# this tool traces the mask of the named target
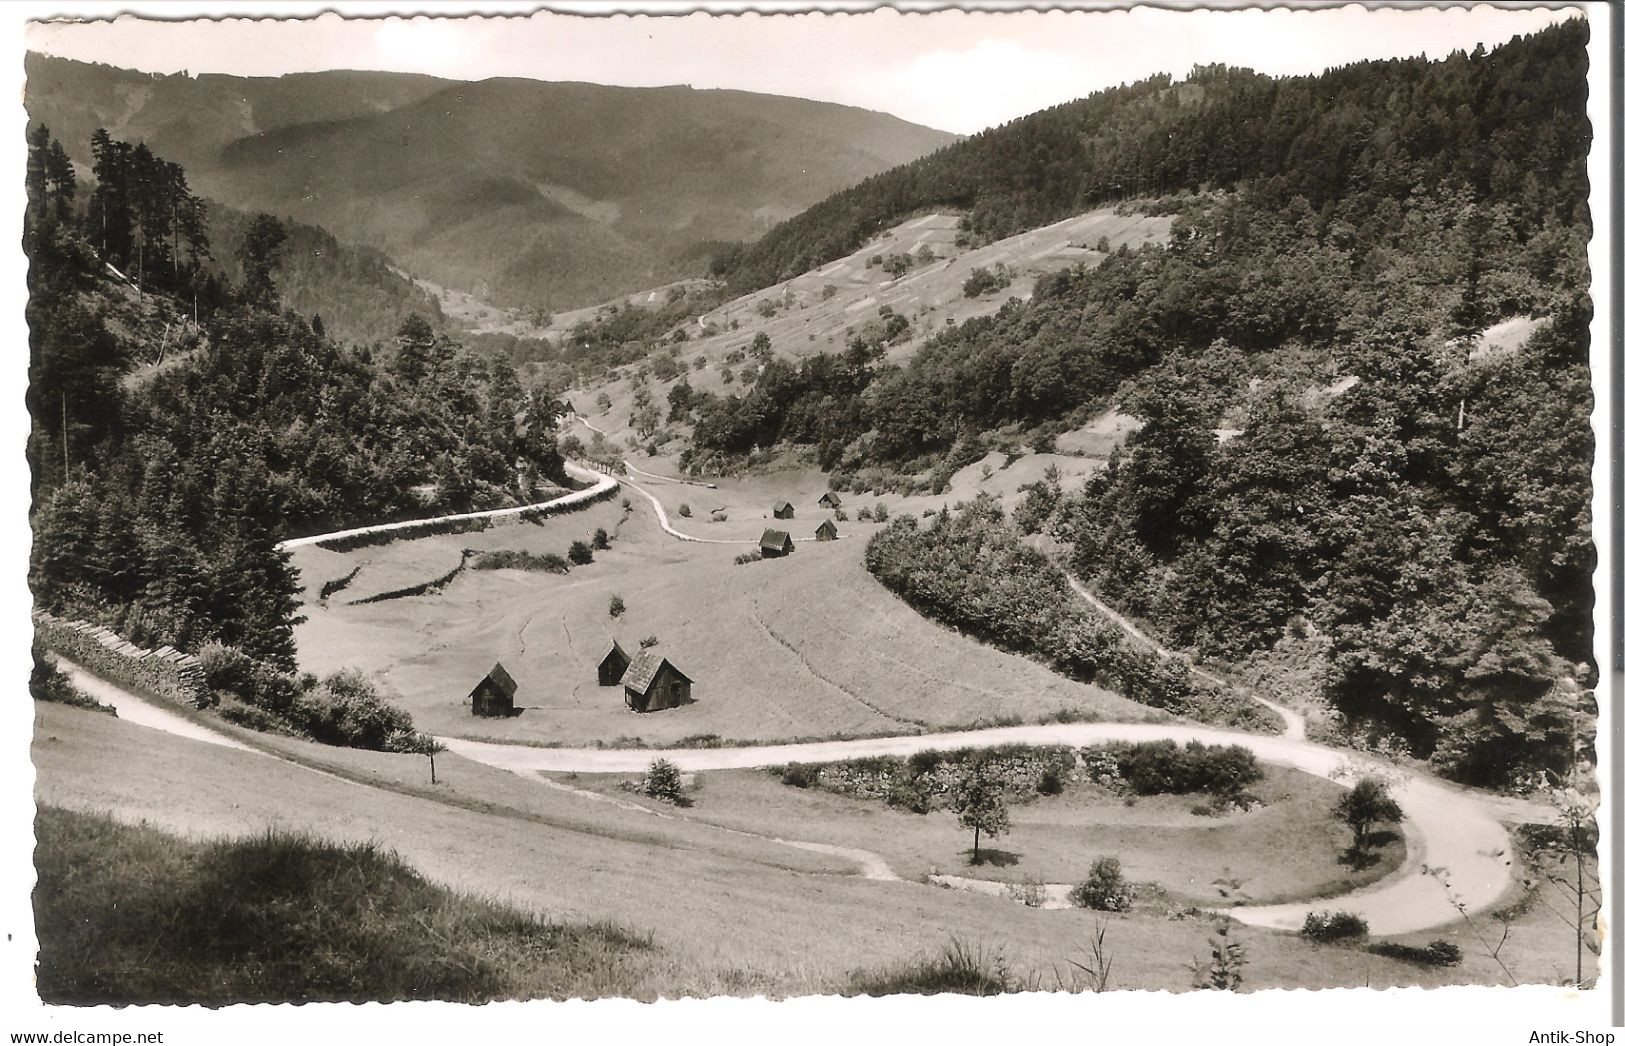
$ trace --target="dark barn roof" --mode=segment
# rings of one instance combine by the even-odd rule
[[[517,691],[517,684],[502,665],[498,661],[487,674],[482,682],[489,681],[506,697],[511,699]]]
[[[788,508],[794,509],[792,503],[786,500],[781,500],[774,503],[774,511],[781,512]]]
[[[603,663],[618,655],[621,660],[630,662],[631,658],[617,640],[612,640],[611,646],[600,659],[599,664]]]
[[[627,669],[621,681],[627,689],[640,696],[645,694],[658,675],[662,666],[668,666],[672,672],[688,682],[693,681],[673,665],[662,655],[651,648],[640,651]]]
[[[759,547],[783,552],[791,543],[790,535],[786,532],[769,528],[764,530],[759,542]]]

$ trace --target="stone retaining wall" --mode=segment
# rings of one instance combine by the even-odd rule
[[[33,613],[36,640],[44,647],[112,681],[179,703],[200,707],[207,704],[209,693],[197,658],[166,645],[153,650],[138,646],[124,639],[106,627],[59,618],[43,611]]]

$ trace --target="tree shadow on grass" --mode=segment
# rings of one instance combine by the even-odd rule
[[[1021,855],[1016,852],[987,847],[981,847],[980,852],[980,860],[973,858],[971,850],[963,851],[968,863],[973,866],[980,865],[990,865],[1001,868],[1013,866],[1019,863]]]
[[[1377,864],[1381,859],[1381,851],[1399,839],[1398,834],[1392,831],[1382,830],[1369,833],[1364,847],[1360,849],[1351,846],[1343,851],[1338,858],[1338,862],[1354,870],[1362,870]]]

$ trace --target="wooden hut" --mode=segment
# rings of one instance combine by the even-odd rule
[[[838,495],[834,491],[830,491],[823,494],[818,501],[819,506],[831,509],[840,509],[842,502]]]
[[[474,688],[469,695],[473,715],[477,717],[506,717],[514,715],[514,699],[517,689],[517,684],[499,661]]]
[[[818,542],[834,541],[838,539],[838,532],[833,520],[826,520],[815,530],[815,537]]]
[[[790,535],[786,532],[769,528],[764,530],[759,542],[759,548],[764,558],[775,558],[787,555],[794,551],[794,545]]]
[[[784,499],[775,503],[773,507],[773,517],[776,519],[789,519],[794,518],[795,512],[793,504]]]
[[[597,668],[598,686],[612,686],[620,683],[632,659],[617,641],[612,641],[612,645],[599,662]]]
[[[676,707],[691,702],[691,680],[660,653],[651,648],[642,650],[627,668],[622,679],[627,706],[635,712],[652,712]]]

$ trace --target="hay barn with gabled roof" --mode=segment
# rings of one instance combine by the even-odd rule
[[[815,539],[819,542],[833,541],[838,539],[838,530],[832,520],[826,520],[815,530]]]
[[[759,548],[763,556],[767,558],[773,558],[785,556],[794,551],[794,544],[788,532],[767,528],[759,540]]]
[[[842,502],[837,493],[830,491],[823,494],[818,501],[818,505],[832,509],[837,509],[841,507]]]
[[[773,505],[773,517],[777,519],[789,519],[794,518],[795,512],[793,504],[786,500],[780,500]]]
[[[514,700],[517,690],[517,683],[498,661],[481,681],[476,685],[469,695],[473,715],[477,717],[508,717],[515,715]]]
[[[672,708],[691,702],[691,679],[674,666],[666,657],[651,647],[640,651],[628,667],[622,679],[627,707],[636,712],[652,712]]]
[[[612,641],[611,646],[599,661],[597,668],[598,686],[612,686],[620,683],[632,659],[617,641]]]

